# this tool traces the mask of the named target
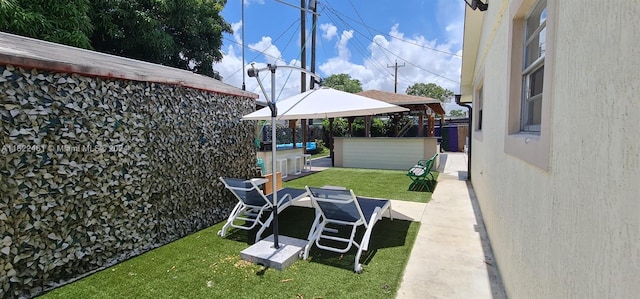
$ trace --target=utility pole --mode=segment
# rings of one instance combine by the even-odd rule
[[[310,71],[315,74],[316,62],[316,39],[317,17],[317,4],[316,0],[309,0],[309,7],[312,11],[312,27],[311,58],[311,67]],[[315,82],[313,77],[311,77],[310,89],[314,89],[314,84]]]
[[[397,93],[398,79],[398,68],[400,67],[404,67],[405,65],[405,63],[401,64],[403,65],[398,65],[397,60],[395,61],[395,65],[387,66],[389,68],[394,68],[395,70],[394,80],[395,79],[394,93]]]
[[[246,90],[245,78],[246,74],[245,69],[245,24],[244,10],[245,2],[246,1],[242,0],[241,14],[242,24],[241,39],[242,37],[242,71],[243,75],[242,90]]]
[[[317,12],[317,0],[308,0],[309,2],[308,7],[306,4],[306,0],[301,0],[300,8],[283,0],[274,0],[277,2],[299,9],[301,13],[301,57],[300,61],[301,77],[301,93],[306,92],[307,91],[306,76],[306,57],[307,59],[306,50],[307,47],[306,42],[306,12],[313,12],[313,22],[312,53],[311,64],[312,62],[311,71],[315,75],[315,49]],[[302,135],[304,151],[306,152],[307,129],[307,120],[303,118],[301,125],[303,129],[303,135]],[[314,79],[312,74],[310,86],[312,90],[314,86]],[[295,138],[296,140],[295,131],[294,132],[294,140],[293,145],[296,146]],[[295,125],[295,121],[290,121],[290,126]]]

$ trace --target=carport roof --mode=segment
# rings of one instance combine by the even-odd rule
[[[430,107],[436,114],[445,115],[446,113],[439,100],[426,97],[402,94],[395,93],[376,90],[365,90],[356,94],[371,98],[404,107],[409,109],[412,111],[422,111],[427,110],[426,107]]]

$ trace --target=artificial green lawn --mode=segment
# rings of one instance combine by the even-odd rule
[[[406,175],[407,171],[399,170],[364,169],[348,168],[330,168],[319,172],[292,180],[287,182],[283,182],[283,187],[304,188],[305,186],[320,187],[328,185],[345,187],[348,189],[352,189],[357,196],[372,197],[426,203],[431,199],[432,192],[417,192],[408,190],[412,180]],[[433,172],[434,177],[437,179],[439,173]]]
[[[299,260],[283,272],[242,261],[238,252],[248,247],[254,238],[254,233],[236,230],[224,239],[215,235],[224,223],[218,224],[74,282],[43,295],[42,298],[394,298],[419,227],[419,223],[384,218],[376,224],[368,251],[361,258],[365,271],[361,274],[353,273],[354,250],[344,255],[319,250],[313,246],[309,260]],[[289,207],[280,216],[280,233],[284,235],[305,239],[313,220],[313,209],[300,207]]]
[[[326,157],[330,155],[330,152],[328,148],[323,148],[322,151],[318,152],[319,153],[313,154],[311,155],[310,159],[320,158],[322,157]]]

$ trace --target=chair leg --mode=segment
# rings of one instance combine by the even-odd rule
[[[354,268],[354,272],[358,273],[362,273],[363,269],[362,265],[359,261],[363,251],[361,246],[359,246],[357,252],[355,259]]]
[[[266,221],[261,223],[261,226],[256,235],[254,243],[256,243],[260,240],[262,235],[266,229],[270,224],[273,219],[273,212],[269,211],[268,211],[270,215],[269,216]]]
[[[228,217],[227,221],[221,230],[217,232],[217,235],[221,237],[225,237],[227,231],[231,225],[235,217],[239,210],[240,208],[241,210],[242,204],[240,203],[238,203],[231,212]]]
[[[302,259],[307,259],[309,255],[309,252],[311,248],[321,233],[324,228],[325,222],[319,222],[320,214],[316,214],[316,218],[313,224],[307,239],[307,244],[304,249],[302,256]]]

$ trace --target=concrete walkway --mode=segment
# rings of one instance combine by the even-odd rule
[[[441,153],[440,173],[437,186],[430,202],[426,204],[419,219],[421,225],[396,298],[506,298],[498,270],[494,265],[493,256],[480,211],[471,184],[466,181],[467,157],[464,153]],[[392,207],[402,213],[403,209],[394,202]]]
[[[422,222],[396,297],[406,299],[451,298],[477,299],[492,298],[506,298],[498,270],[495,266],[491,248],[473,189],[466,179],[467,173],[467,155],[463,153],[442,153],[440,157],[440,166],[437,186],[429,204],[392,200],[393,218]],[[312,171],[301,176],[324,170],[331,167],[331,160],[326,158],[312,160]],[[301,200],[298,205],[311,207],[309,200]],[[298,176],[291,176],[290,180]]]

